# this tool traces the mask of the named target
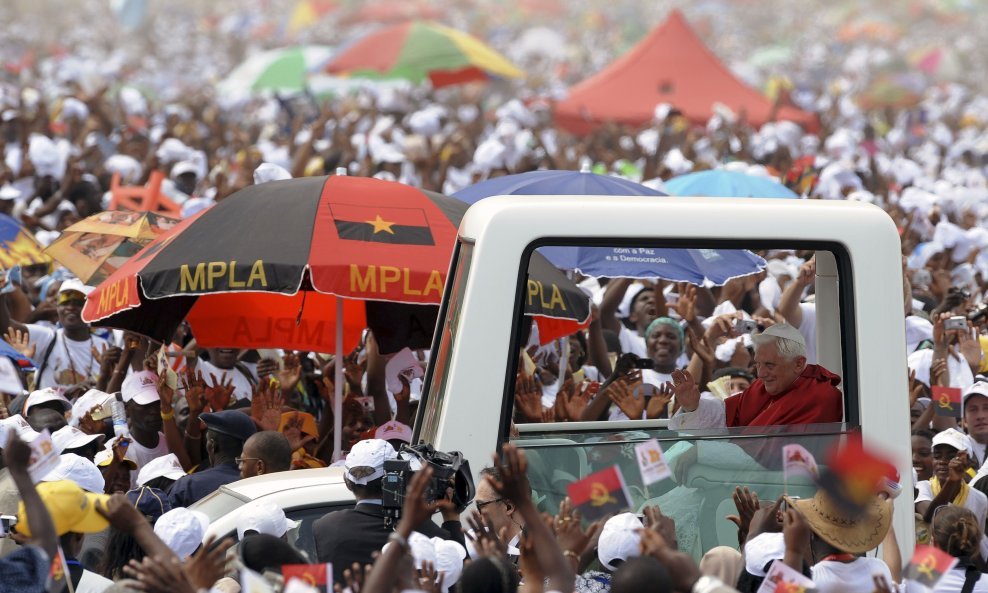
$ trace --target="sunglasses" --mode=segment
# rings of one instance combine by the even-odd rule
[[[499,498],[486,501],[475,501],[475,505],[478,511],[482,511],[484,507],[488,506],[488,505],[504,501],[504,498]]]

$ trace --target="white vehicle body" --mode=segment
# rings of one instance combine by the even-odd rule
[[[867,204],[839,201],[667,197],[524,196],[488,198],[472,206],[462,220],[415,428],[415,441],[431,442],[437,450],[463,452],[476,474],[507,440],[518,352],[517,333],[529,253],[540,244],[628,244],[655,242],[670,246],[767,248],[774,246],[817,250],[816,306],[818,363],[842,375],[846,424],[861,427],[866,442],[894,457],[906,493],[896,505],[894,525],[903,553],[910,553],[914,539],[909,428],[900,245],[894,224],[882,210]],[[335,469],[298,471],[223,486],[222,495],[250,499],[266,496],[291,510],[301,506],[353,501]],[[543,434],[618,431],[641,427],[664,428],[666,421],[561,423],[520,426],[523,437],[535,429]],[[235,519],[217,512],[211,532],[226,533],[235,528]],[[586,453],[578,451],[579,463],[573,474],[583,474],[588,466]],[[199,503],[201,508],[216,505],[215,494]],[[572,440],[558,438],[538,442],[574,444]],[[704,484],[702,476],[694,476],[692,485]]]

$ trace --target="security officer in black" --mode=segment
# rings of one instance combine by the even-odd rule
[[[201,414],[200,419],[206,424],[205,441],[210,468],[181,478],[172,485],[168,493],[172,507],[187,507],[203,498],[223,485],[239,480],[240,476],[237,459],[241,456],[245,441],[256,432],[256,427],[251,417],[239,410],[225,410],[218,412]]]

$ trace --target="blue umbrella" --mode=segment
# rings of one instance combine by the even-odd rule
[[[681,196],[729,197],[778,198],[798,198],[798,195],[783,185],[771,179],[739,172],[718,169],[692,173],[673,178],[664,183],[665,187],[672,195]]]
[[[557,267],[576,270],[590,276],[648,278],[659,277],[667,280],[689,282],[700,285],[707,278],[717,284],[722,284],[731,278],[759,272],[767,264],[763,259],[746,250],[650,248],[570,247],[542,247],[538,250]],[[452,196],[470,204],[487,197],[501,195],[601,195],[624,196],[661,196],[665,194],[622,178],[594,174],[587,171],[569,171],[543,170],[493,178],[468,187]]]

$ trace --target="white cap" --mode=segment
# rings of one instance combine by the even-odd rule
[[[457,542],[434,537],[432,540],[435,551],[435,568],[437,572],[443,573],[443,589],[447,590],[458,582],[462,572],[464,563],[467,553],[465,548]]]
[[[80,280],[76,278],[71,278],[62,282],[59,288],[58,294],[60,294],[71,291],[79,292],[87,297],[94,289],[93,287],[87,286]]]
[[[433,540],[420,533],[413,531],[408,538],[408,544],[414,560],[416,569],[421,569],[424,561],[435,565],[436,557],[436,552]]]
[[[953,428],[949,428],[936,434],[932,440],[933,447],[940,445],[948,445],[960,451],[966,451],[970,457],[973,453],[969,438],[963,433]]]
[[[57,430],[51,435],[53,443],[60,454],[67,449],[74,449],[85,446],[94,441],[105,439],[105,436],[101,434],[89,434],[72,426],[67,425]]]
[[[184,174],[191,173],[195,175],[198,180],[199,176],[199,164],[191,160],[184,160],[178,162],[172,167],[170,177],[174,179]]]
[[[139,487],[143,486],[150,481],[160,477],[166,477],[173,480],[177,480],[186,475],[176,455],[170,452],[169,454],[154,458],[146,463],[140,470],[137,476],[136,485]]]
[[[124,382],[121,389],[122,398],[124,402],[134,401],[138,405],[145,405],[153,403],[160,400],[157,388],[158,378],[156,374],[150,371],[142,371],[131,374]]]
[[[59,463],[40,480],[50,482],[64,480],[68,480],[78,485],[82,489],[92,493],[104,494],[105,482],[102,474],[94,463],[80,456],[70,453],[60,455]]]
[[[973,382],[973,385],[964,392],[962,400],[962,407],[966,407],[966,404],[969,398],[975,396],[982,396],[988,399],[988,382],[981,380]]]
[[[411,443],[412,437],[412,431],[409,426],[396,420],[392,420],[378,427],[375,431],[374,435],[376,438],[388,441],[393,440],[399,440],[407,443]]]
[[[771,325],[760,333],[752,337],[755,344],[763,343],[766,341],[758,339],[764,336],[776,338],[780,338],[796,342],[800,344],[804,347],[806,346],[805,339],[798,329],[786,323]]]
[[[210,523],[208,516],[201,512],[179,507],[169,511],[159,517],[154,526],[154,533],[183,561],[194,553],[200,546]]]
[[[71,417],[69,421],[70,425],[77,426],[83,417],[95,407],[100,406],[109,406],[114,398],[111,394],[95,389],[90,389],[72,403],[72,410]]]
[[[49,387],[44,389],[31,392],[24,404],[22,411],[25,416],[29,415],[29,409],[33,406],[49,402],[59,402],[63,408],[63,412],[70,410],[72,406],[68,399],[66,398],[54,388]]]
[[[238,539],[243,541],[245,532],[252,531],[277,537],[282,537],[287,531],[296,527],[298,522],[287,519],[283,510],[274,502],[255,500],[244,505],[238,512],[237,529]]]
[[[622,561],[640,555],[640,530],[645,528],[637,516],[631,513],[622,513],[607,520],[603,527],[599,537],[598,550],[598,557],[602,565],[612,572],[618,568],[612,563],[616,560]]]
[[[356,443],[347,455],[344,466],[346,479],[355,484],[365,485],[372,481],[384,476],[384,461],[397,458],[397,453],[390,443],[381,439],[366,439]],[[351,472],[357,468],[370,468],[374,471],[356,478]]]
[[[259,165],[253,172],[253,179],[255,184],[259,184],[272,181],[292,179],[291,173],[281,166],[273,163],[265,162]]]
[[[7,432],[12,431],[16,433],[22,441],[27,442],[33,441],[39,434],[35,431],[21,414],[15,414],[5,419],[0,420],[0,448],[4,447],[9,437]]]

